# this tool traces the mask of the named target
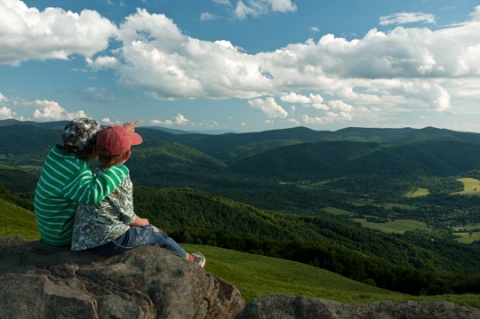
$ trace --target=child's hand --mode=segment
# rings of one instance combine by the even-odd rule
[[[134,132],[135,129],[141,121],[141,119],[137,120],[137,121],[133,123],[131,122],[127,122],[122,125],[130,132]]]
[[[135,226],[140,227],[149,225],[149,220],[147,218],[143,218],[136,216],[135,220],[129,225],[131,226]]]

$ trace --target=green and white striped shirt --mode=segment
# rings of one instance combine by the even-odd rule
[[[71,244],[74,216],[78,203],[95,204],[100,202],[126,179],[129,173],[128,167],[121,165],[117,165],[100,173],[94,177],[86,159],[82,159],[71,153],[64,153],[60,146],[56,145],[49,153],[45,160],[41,175],[36,187],[34,199],[34,209],[38,224],[41,239],[48,244],[56,246],[62,246]]]

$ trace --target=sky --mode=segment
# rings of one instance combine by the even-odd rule
[[[77,1],[65,0],[0,0],[0,119],[44,122],[86,117],[94,118],[104,125],[140,120],[142,125],[201,132],[254,132],[303,126],[316,130],[333,131],[348,127],[393,128],[421,128],[431,126],[459,131],[480,132],[480,0],[146,0],[142,1],[88,0]]]

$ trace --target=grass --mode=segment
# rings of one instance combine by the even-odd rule
[[[0,237],[10,237],[17,236],[29,240],[38,240],[40,237],[37,228],[37,224],[33,213],[4,200],[0,198]]]
[[[399,219],[394,221],[390,221],[383,223],[379,223],[369,222],[363,218],[354,218],[353,221],[361,223],[363,227],[367,227],[373,229],[379,230],[386,233],[404,233],[405,231],[418,229],[425,230],[429,231],[430,230],[425,223],[414,220],[404,219]]]
[[[462,179],[458,179],[458,181],[462,182],[464,186],[464,190],[463,191],[454,193],[454,194],[471,195],[480,195],[480,182],[478,179],[470,178],[460,178]]]
[[[184,249],[191,252],[200,251],[207,257],[207,263],[205,269],[209,272],[228,281],[238,288],[244,298],[247,302],[255,298],[270,295],[306,296],[329,299],[344,303],[363,304],[383,300],[389,300],[395,302],[410,300],[423,301],[449,301],[461,305],[480,309],[480,299],[478,295],[447,295],[420,297],[403,294],[382,289],[369,285],[357,282],[320,268],[282,259],[266,257],[209,246],[203,246],[188,244],[180,244]],[[0,199],[0,237],[18,236],[27,240],[39,240],[36,222],[33,213]]]
[[[359,303],[373,301],[381,299],[399,300],[408,296],[357,282],[325,270],[297,262],[245,253],[209,246],[200,246],[188,244],[181,244],[188,251],[201,251],[207,258],[206,270],[234,284],[240,291],[245,300],[249,301],[254,298],[274,294],[280,294],[294,296],[307,296],[327,298],[350,303]]]
[[[406,197],[415,197],[426,196],[430,194],[429,190],[425,188],[416,188],[405,194]]]
[[[455,237],[456,236],[458,236],[460,237],[456,239],[456,241],[461,243],[468,244],[472,243],[474,241],[480,240],[480,232],[473,232],[470,236],[469,232],[454,232]]]
[[[390,291],[354,281],[323,269],[292,261],[243,253],[216,247],[182,244],[187,251],[201,251],[207,258],[205,269],[213,274],[222,278],[231,283],[238,288],[244,298],[247,302],[255,298],[270,295],[307,296],[319,298],[325,298],[344,303],[362,304],[384,300],[396,302],[411,300],[423,302],[434,301],[449,301],[461,305],[480,309],[480,296],[472,294],[464,295],[414,296]]]

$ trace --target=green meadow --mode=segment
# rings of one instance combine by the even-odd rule
[[[455,194],[472,195],[480,195],[480,182],[478,179],[472,178],[460,178],[462,179],[458,179],[458,181],[462,182],[464,186],[464,190],[460,192],[455,193]]]
[[[15,236],[20,237],[27,240],[38,240],[39,238],[35,217],[33,213],[27,210],[21,208],[13,204],[2,199],[0,199],[0,237],[10,237]]]
[[[312,266],[292,261],[238,252],[215,247],[185,244],[181,245],[188,251],[201,251],[207,258],[206,270],[224,279],[237,287],[246,301],[263,296],[278,294],[292,296],[306,296],[329,299],[345,303],[361,304],[383,300],[387,300],[397,302],[411,300],[424,302],[429,301],[448,301],[462,305],[480,309],[480,298],[475,294],[455,295],[420,296],[413,296],[390,291],[354,281],[334,273]]]
[[[425,188],[417,188],[413,189],[404,195],[407,197],[415,197],[426,196],[430,194],[429,190]]]

